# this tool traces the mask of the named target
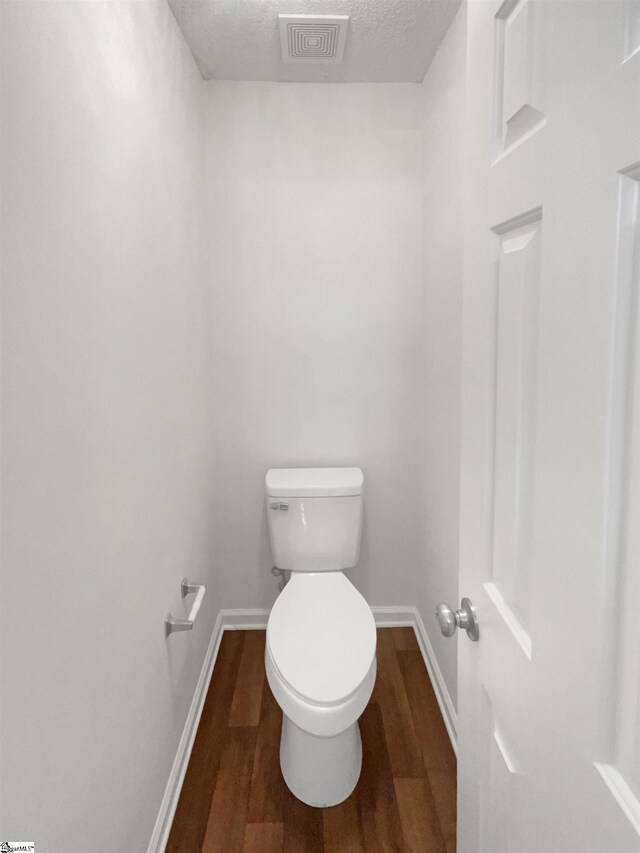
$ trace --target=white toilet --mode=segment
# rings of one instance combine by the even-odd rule
[[[273,606],[268,622],[265,659],[268,683],[283,712],[280,759],[283,776],[294,796],[310,806],[323,807],[335,805],[346,799],[356,787],[363,759],[358,721],[372,693],[376,675],[376,631],[373,615],[366,601],[342,572],[356,564],[359,557],[362,521],[363,475],[359,468],[314,468],[310,469],[271,469],[266,476],[266,498],[272,551],[276,567],[291,571],[291,578]]]

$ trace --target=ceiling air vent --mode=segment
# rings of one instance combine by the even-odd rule
[[[342,61],[348,25],[349,16],[280,15],[279,21],[282,61],[288,64],[298,63],[315,64],[338,64]]]

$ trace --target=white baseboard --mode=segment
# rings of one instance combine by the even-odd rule
[[[457,757],[457,713],[448,690],[423,621],[418,609],[413,606],[414,616],[413,625],[429,677],[454,751]]]
[[[271,609],[265,608],[259,609],[222,609],[220,613],[224,630],[248,630],[257,629],[262,630],[266,629],[269,615]]]
[[[223,633],[223,624],[222,613],[218,613],[200,674],[173,764],[148,848],[147,853],[164,853],[168,839],[201,716]]]
[[[222,637],[224,630],[253,630],[266,628],[270,609],[223,609],[218,614],[210,641],[166,788],[147,853],[164,853],[183,783]],[[420,649],[454,750],[457,755],[457,715],[418,609],[412,606],[372,606],[377,627],[395,627],[410,626],[414,628]]]
[[[239,630],[266,629],[270,610],[266,608],[257,608],[253,609],[226,609],[221,611],[223,630]],[[372,609],[377,627],[388,627],[415,626],[415,608],[404,606],[373,606]]]
[[[372,606],[372,611],[374,615],[376,626],[380,628],[391,627],[403,627],[414,626],[414,608],[406,606]]]

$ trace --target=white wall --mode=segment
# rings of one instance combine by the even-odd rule
[[[269,467],[359,465],[365,472],[366,510],[362,560],[350,575],[372,604],[412,603],[419,564],[417,481],[421,355],[420,316],[420,94],[420,84],[324,84],[208,83],[207,92],[209,195],[216,438],[220,453],[216,465],[216,558],[221,570],[221,595],[226,607],[269,607],[278,592],[270,572],[271,560],[263,493],[264,474]]]
[[[372,604],[419,604],[450,691],[455,698],[455,642],[441,640],[431,616],[436,601],[457,599],[458,450],[461,247],[458,158],[464,78],[464,13],[459,13],[423,85],[202,83],[164,0],[78,3],[2,2],[3,560],[2,573],[2,836],[35,838],[39,851],[146,849],[218,607],[269,606],[276,596],[263,500],[263,475],[269,466],[361,464],[366,476],[366,514],[362,560],[351,576]],[[178,586],[184,573],[210,585],[195,632],[163,639],[165,612],[185,613]]]
[[[424,346],[424,375],[421,383],[422,425],[420,451],[420,527],[423,537],[422,565],[415,598],[454,706],[457,694],[457,638],[445,639],[440,633],[433,614],[438,601],[447,601],[452,607],[458,603],[459,474],[460,468],[460,399],[462,280],[462,220],[461,147],[464,112],[466,52],[466,4],[462,4],[422,84],[423,135],[422,152],[422,275],[423,279],[422,338]]]
[[[165,2],[5,2],[2,6],[3,464],[2,669],[2,836],[35,840],[38,853],[124,851],[146,850],[219,604],[212,574],[209,294],[203,268],[203,169],[201,79]],[[195,631],[164,639],[163,622],[166,612],[185,613],[178,589],[184,575],[211,583]]]

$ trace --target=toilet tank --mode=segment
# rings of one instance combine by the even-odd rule
[[[272,552],[275,565],[279,568],[299,572],[339,571],[355,566],[359,560],[363,506],[363,474],[360,468],[296,468],[292,469],[272,469],[267,472],[265,482],[267,512]]]

